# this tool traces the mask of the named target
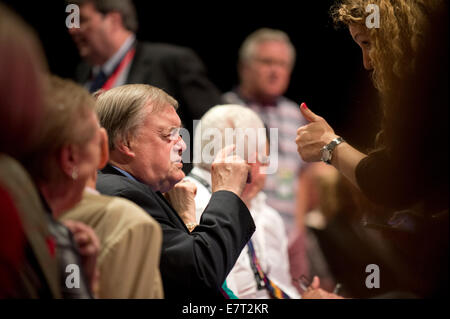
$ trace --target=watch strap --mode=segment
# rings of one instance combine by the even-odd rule
[[[329,143],[322,148],[326,149],[329,153],[329,157],[326,159],[321,158],[323,159],[321,160],[328,164],[331,165],[331,161],[333,152],[336,147],[340,144],[346,141],[341,137],[338,137],[334,139]]]

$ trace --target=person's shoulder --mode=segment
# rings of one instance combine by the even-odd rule
[[[278,100],[278,107],[281,113],[286,117],[292,118],[298,121],[305,122],[307,122],[306,121],[301,113],[300,108],[300,104],[284,96],[281,96]]]
[[[188,55],[193,55],[193,50],[187,47],[167,43],[155,42],[138,42],[138,49],[147,54],[152,54],[150,55],[165,58],[176,57]]]
[[[278,105],[283,108],[295,112],[295,114],[301,114],[299,106],[299,104],[288,98],[284,96],[280,96],[278,100]]]
[[[108,213],[111,217],[115,217],[123,221],[129,225],[144,224],[148,224],[155,225],[156,221],[140,207],[131,201],[124,198],[118,197],[110,197],[106,209]]]
[[[101,263],[107,256],[111,256],[118,252],[119,247],[124,247],[130,245],[131,241],[134,245],[149,245],[155,242],[160,242],[162,238],[162,232],[159,223],[141,208],[129,200],[119,197],[101,195],[97,195],[97,201],[103,205],[99,219],[96,223],[94,228],[102,243],[102,251],[99,257]]]
[[[279,103],[281,103],[287,105],[289,107],[294,107],[299,108],[299,104],[294,101],[291,99],[285,96],[280,96],[278,99]]]
[[[147,193],[149,190],[148,186],[144,184],[121,175],[112,174],[108,173],[104,173],[100,172],[98,175],[96,188],[103,194],[111,196],[117,196],[124,193],[143,192]]]
[[[92,193],[85,191],[83,195],[82,199],[77,205],[60,216],[59,220],[77,220],[89,225],[94,228],[99,224],[105,219],[106,212],[106,208],[113,197],[97,194]]]
[[[245,102],[241,99],[237,93],[233,91],[228,91],[222,95],[222,100],[226,103],[231,104],[235,104],[239,105],[246,106]]]
[[[165,211],[167,210],[162,200],[158,198],[160,196],[147,185],[143,183],[124,176],[110,173],[100,173],[98,176],[96,188],[101,193],[105,195],[122,197],[133,202],[155,218],[159,218],[166,215]]]
[[[124,198],[99,194],[95,194],[85,193],[80,210],[84,214],[94,215],[98,219],[96,228],[102,227],[101,228],[102,233],[109,237],[119,237],[124,233],[132,229],[136,229],[144,227],[158,227],[158,223],[140,207],[131,201]]]

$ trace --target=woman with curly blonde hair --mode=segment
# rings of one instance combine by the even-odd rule
[[[367,70],[374,70],[372,74],[374,85],[386,99],[390,91],[394,89],[400,81],[408,76],[414,71],[417,53],[424,41],[424,35],[430,23],[430,14],[443,2],[439,0],[420,0],[416,1],[406,0],[344,0],[331,8],[331,15],[336,25],[343,24],[349,27],[350,32],[354,40],[362,49],[364,65]],[[373,24],[372,15],[378,13],[378,25]],[[373,4],[377,6],[375,10]]]
[[[443,0],[344,0],[332,7],[331,14],[335,22],[347,25],[354,41],[361,47],[364,67],[372,71],[373,81],[380,94],[384,116],[382,126],[382,133],[377,140],[377,148],[368,155],[361,153],[339,137],[323,118],[315,114],[303,102],[300,108],[303,115],[310,123],[298,129],[296,141],[300,155],[307,162],[322,161],[333,166],[368,198],[388,211],[394,212],[383,227],[396,235],[392,243],[399,246],[398,250],[404,258],[409,290],[420,296],[440,295],[448,281],[448,270],[441,267],[448,263],[448,228],[448,208],[449,200],[448,171],[449,163],[448,152],[448,2]]]
[[[448,17],[442,17],[442,12],[447,12],[447,1],[439,0],[344,0],[332,7],[331,14],[335,22],[347,25],[354,41],[361,47],[364,67],[368,70],[372,70],[374,85],[379,90],[384,111],[383,140],[380,148],[389,149],[393,147],[390,142],[399,131],[393,125],[400,112],[402,96],[407,93],[405,84],[415,77],[420,66],[418,61],[419,53],[424,51],[431,37],[447,32],[445,23],[435,23],[434,19],[441,22]],[[302,102],[301,110],[306,119],[312,123],[299,128],[296,141],[299,153],[305,161],[312,162],[321,160],[334,166],[358,188],[362,188],[361,181],[357,181],[358,168],[367,157],[343,141],[334,131],[323,118],[315,114]],[[378,14],[379,25],[373,24],[370,20],[374,14]],[[444,45],[448,39],[431,39]],[[370,10],[370,3],[378,9],[374,12]]]

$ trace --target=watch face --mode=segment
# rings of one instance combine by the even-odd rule
[[[330,155],[331,155],[329,150],[327,148],[323,148],[325,149],[322,149],[322,156],[321,160],[325,162],[326,162],[330,159]]]

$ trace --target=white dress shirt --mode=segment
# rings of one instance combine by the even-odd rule
[[[291,282],[288,254],[288,244],[286,232],[283,220],[277,212],[266,204],[266,196],[263,192],[259,192],[251,202],[250,212],[254,220],[256,226],[256,230],[252,237],[256,255],[259,260],[261,267],[268,277],[274,283],[292,298],[301,298],[298,292]],[[256,280],[251,266],[251,262],[247,246],[245,246],[240,255],[236,263],[226,279],[227,285],[239,298],[250,299],[267,299],[271,297],[266,289],[258,290]],[[201,223],[201,217],[202,213],[208,204],[211,196],[210,189],[204,185],[206,181],[210,186],[211,180],[210,172],[195,166],[191,172],[205,181],[203,183],[192,177],[188,176],[186,178],[196,184],[197,188],[197,194],[195,198],[196,208],[196,217],[197,223]]]

